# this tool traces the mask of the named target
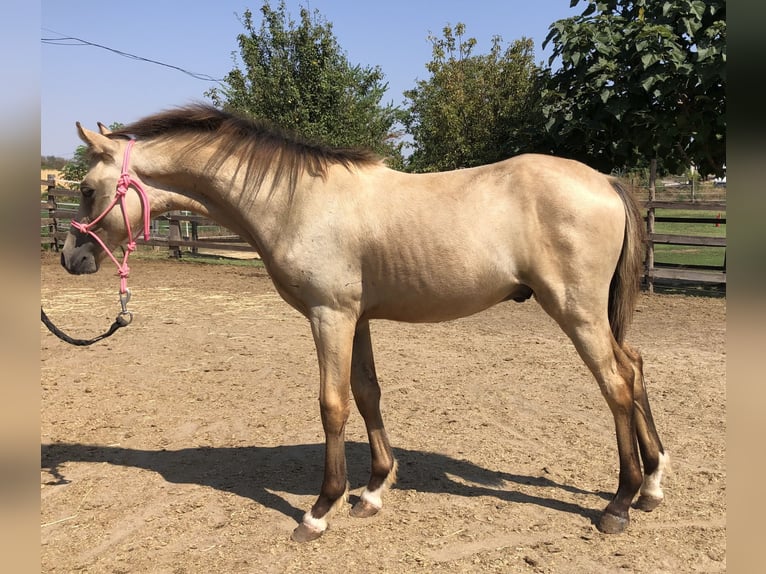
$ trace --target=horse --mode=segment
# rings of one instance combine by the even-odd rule
[[[319,364],[319,407],[325,439],[324,473],[319,495],[291,534],[299,542],[318,539],[327,528],[329,515],[347,502],[348,492],[344,434],[352,397],[365,423],[371,454],[370,479],[349,514],[367,518],[381,511],[384,492],[396,481],[397,465],[380,410],[381,393],[374,361],[369,322],[379,319],[409,322],[440,322],[471,315],[506,301],[522,302],[532,297],[557,322],[595,378],[613,416],[619,460],[618,489],[595,523],[602,533],[620,533],[628,527],[630,505],[650,512],[665,498],[660,483],[670,459],[659,438],[648,401],[641,354],[624,341],[640,288],[645,236],[638,204],[626,183],[575,161],[544,154],[524,154],[481,167],[415,175],[393,170],[379,156],[363,149],[339,148],[313,142],[264,122],[199,103],[160,111],[112,132],[99,123],[98,133],[75,123],[79,136],[86,145],[89,168],[80,186],[81,203],[61,251],[61,264],[72,274],[95,273],[109,253],[148,228],[148,219],[171,210],[188,210],[212,219],[238,234],[257,250],[280,297],[309,320]]]

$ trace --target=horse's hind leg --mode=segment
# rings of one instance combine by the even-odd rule
[[[624,343],[621,348],[633,363],[635,375],[634,384],[634,409],[635,421],[640,452],[644,468],[644,477],[636,507],[647,512],[653,510],[662,502],[664,495],[661,486],[662,477],[669,464],[669,456],[665,451],[656,430],[648,399],[643,372],[643,360],[639,352]]]
[[[359,500],[352,508],[351,515],[357,517],[368,517],[377,513],[382,506],[382,493],[396,480],[396,463],[383,423],[380,408],[381,393],[376,374],[368,321],[361,321],[357,327],[354,339],[352,359],[351,386],[355,401],[366,426],[371,452],[371,473],[369,481]]]
[[[608,533],[620,533],[629,525],[629,508],[642,483],[642,476],[636,435],[634,400],[634,381],[635,377],[633,363],[613,337],[607,318],[594,311],[600,306],[592,302],[584,307],[567,308],[559,302],[566,299],[543,295],[538,289],[538,300],[543,308],[556,320],[573,342],[579,354],[596,379],[614,418],[619,458],[619,480],[617,492],[604,511],[597,525],[600,531]]]

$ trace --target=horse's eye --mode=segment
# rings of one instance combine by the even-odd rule
[[[95,190],[91,187],[86,184],[82,183],[80,186],[80,191],[83,197],[85,198],[89,198],[93,196]]]

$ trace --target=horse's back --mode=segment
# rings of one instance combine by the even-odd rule
[[[477,312],[503,300],[528,298],[530,292],[550,289],[555,285],[593,282],[593,290],[609,282],[621,250],[625,209],[606,176],[578,162],[544,155],[526,154],[488,166],[426,175],[388,173],[376,183],[386,187],[376,191],[375,201],[358,214],[357,223],[368,226],[359,239],[369,316],[418,321],[445,320]]]

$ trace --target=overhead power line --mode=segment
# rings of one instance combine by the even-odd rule
[[[43,30],[57,34],[61,36],[57,38],[41,38],[41,42],[45,44],[63,46],[87,46],[99,48],[130,59],[141,61],[165,67],[176,70],[199,80],[220,83],[224,82],[222,79],[218,79],[206,74],[195,73],[180,67],[156,60],[129,53],[96,43],[72,36],[66,36],[55,31],[43,28]]]

